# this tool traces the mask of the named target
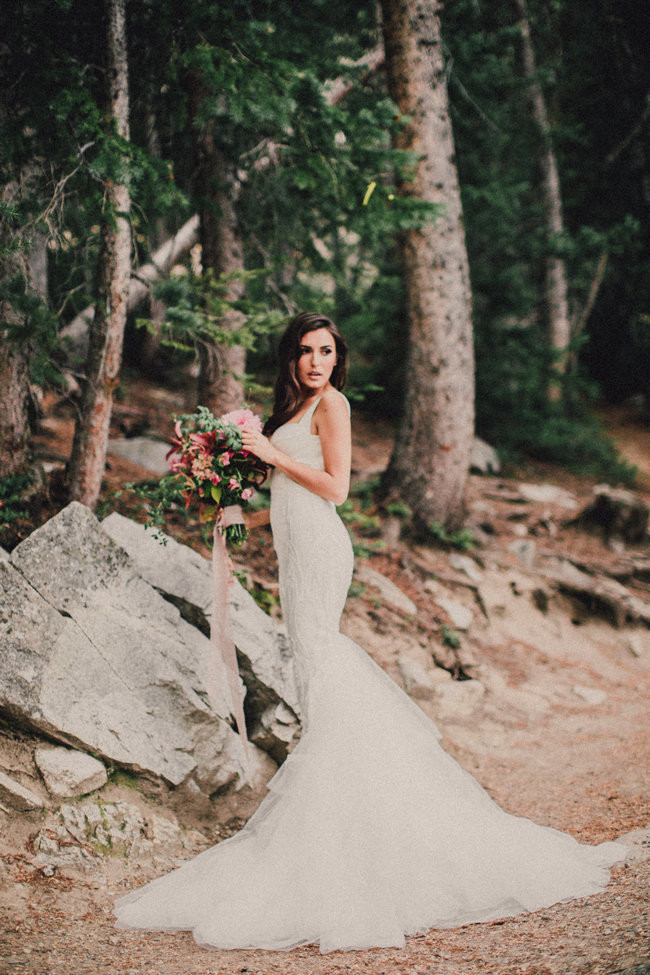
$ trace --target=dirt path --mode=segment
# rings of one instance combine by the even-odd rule
[[[239,972],[254,975],[328,975],[332,973],[366,973],[370,975],[478,975],[483,972],[504,975],[579,975],[621,972],[641,975],[649,958],[646,893],[649,879],[647,864],[635,864],[618,871],[605,894],[498,924],[471,926],[448,932],[434,932],[408,939],[405,949],[339,952],[324,957],[308,946],[286,954],[255,951],[210,952],[198,947],[187,934],[139,934],[114,932],[105,902],[90,891],[87,901],[78,896],[76,909],[67,911],[51,891],[37,892],[29,919],[23,926],[24,947],[0,960],[0,972],[28,972],[32,975],[198,975],[234,975]]]

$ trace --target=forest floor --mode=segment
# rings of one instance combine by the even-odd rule
[[[529,621],[521,617],[521,640],[482,640],[480,629],[468,648],[487,687],[486,703],[471,715],[436,715],[445,746],[505,810],[569,832],[583,842],[594,843],[629,836],[631,857],[613,869],[610,885],[600,894],[500,922],[469,925],[408,938],[404,948],[322,954],[311,945],[290,952],[212,951],[197,946],[188,933],[131,932],[115,930],[111,910],[113,899],[156,874],[155,864],[136,867],[113,857],[97,875],[45,877],[30,865],[26,841],[39,825],[38,814],[25,815],[20,824],[0,824],[0,973],[39,975],[307,975],[480,975],[605,975],[650,973],[650,796],[646,774],[650,763],[650,730],[647,722],[650,654],[626,643],[628,634],[602,620],[575,620],[576,643],[531,644],[523,635]],[[550,465],[530,465],[497,477],[471,477],[468,494],[470,510],[490,521],[489,549],[476,557],[500,565],[512,589],[522,577],[507,546],[520,537],[521,513],[513,517],[512,488],[522,481],[557,485],[572,493],[582,507],[590,500],[595,479],[575,476]],[[413,625],[359,587],[348,601],[343,629],[365,646],[388,672],[397,677],[396,647],[413,642]],[[611,570],[626,554],[571,526],[567,517],[532,506],[527,522],[540,552]],[[420,562],[440,569],[446,556],[402,541],[374,548],[370,539],[363,560],[398,584],[426,617],[429,596],[412,567]],[[115,436],[145,429],[168,436],[170,413],[184,409],[180,396],[134,380],[115,414]],[[650,505],[650,430],[632,410],[620,407],[603,418],[625,457],[641,468],[635,491]],[[382,470],[391,451],[391,427],[359,418],[354,420],[354,473],[361,480]],[[67,457],[72,430],[72,409],[47,405],[38,447],[43,459],[55,463]],[[116,494],[124,483],[147,473],[111,455],[102,503],[141,519],[136,503]],[[238,564],[274,592],[270,537],[265,529],[238,554]],[[209,828],[204,813],[173,808],[183,826],[200,828],[211,840],[223,834]],[[572,685],[586,685],[604,693],[598,704],[571,695]],[[179,536],[201,549],[196,528],[179,524]],[[227,827],[234,806],[226,804],[220,814]],[[545,698],[544,708],[525,704]],[[648,546],[635,554],[648,559]],[[436,705],[421,703],[433,715]]]

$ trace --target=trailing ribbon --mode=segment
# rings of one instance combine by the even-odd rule
[[[248,778],[249,768],[249,752],[243,705],[244,695],[241,691],[237,659],[232,630],[230,612],[230,588],[233,583],[232,563],[226,551],[225,530],[228,525],[245,523],[240,506],[234,505],[221,509],[214,526],[212,559],[213,575],[213,602],[210,632],[210,637],[216,653],[220,655],[226,671],[230,692],[232,713],[243,745],[245,771]]]

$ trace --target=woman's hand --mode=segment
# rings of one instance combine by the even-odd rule
[[[241,432],[242,440],[242,444],[245,449],[256,455],[259,459],[268,464],[274,465],[277,452],[273,447],[268,439],[262,433],[250,428],[243,427]]]

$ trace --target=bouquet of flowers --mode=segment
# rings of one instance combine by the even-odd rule
[[[247,409],[236,410],[216,418],[207,407],[200,406],[194,414],[176,417],[175,437],[167,457],[175,485],[187,508],[196,498],[200,505],[207,503],[214,507],[215,518],[229,506],[242,506],[253,496],[254,490],[266,477],[268,466],[242,447],[241,430],[245,425],[261,431],[262,426],[260,418]],[[224,518],[225,539],[233,545],[241,544],[246,536],[245,526],[240,522],[231,523]]]

